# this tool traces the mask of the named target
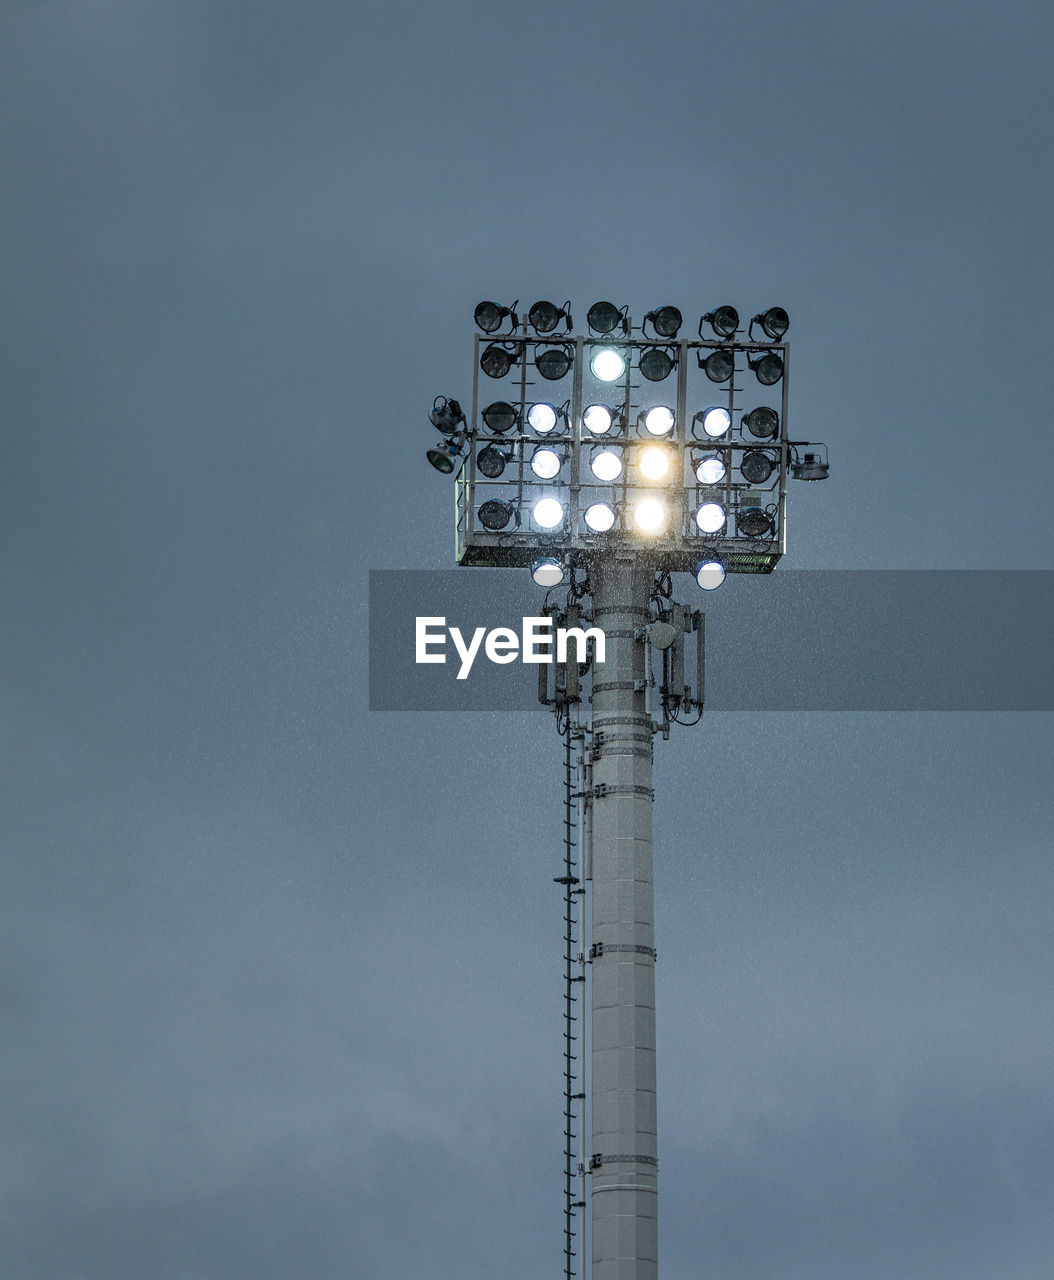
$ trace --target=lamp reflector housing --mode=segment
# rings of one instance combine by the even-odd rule
[[[572,364],[572,357],[570,352],[562,347],[553,346],[545,349],[536,356],[535,363],[539,373],[548,380],[557,380],[565,376]]]
[[[772,459],[765,453],[753,449],[743,456],[740,467],[743,477],[751,485],[761,485],[767,482],[771,475],[775,465]]]
[[[497,344],[491,344],[485,349],[480,358],[480,367],[488,376],[496,379],[505,376],[518,358],[518,352],[509,350]]]
[[[772,518],[760,506],[752,505],[751,506],[741,507],[737,519],[737,527],[740,533],[750,538],[759,538],[767,536],[772,528]]]
[[[646,314],[645,320],[650,320],[657,335],[664,338],[674,338],[677,334],[682,322],[682,315],[678,308],[668,305],[659,308]]]
[[[781,307],[774,307],[754,317],[754,321],[759,322],[766,335],[773,341],[780,341],[789,329],[789,317],[787,311]]]
[[[429,419],[436,428],[445,434],[450,435],[457,431],[458,427],[465,421],[464,413],[458,401],[441,396],[436,398],[432,410],[429,414]]]
[[[716,383],[726,382],[731,376],[734,370],[734,356],[730,350],[722,348],[711,352],[705,359],[701,359],[701,366],[709,379]]]
[[[791,464],[791,478],[798,480],[813,481],[828,478],[829,472],[829,463],[822,460],[818,454],[806,451],[801,461]]]
[[[496,434],[504,434],[516,427],[519,417],[519,410],[509,402],[499,401],[491,404],[483,410],[481,416],[484,423],[488,429]]]
[[[564,311],[548,301],[543,300],[533,303],[528,313],[528,323],[539,333],[548,333],[556,327]]]
[[[639,368],[642,375],[650,381],[656,382],[665,379],[670,373],[674,366],[674,361],[668,352],[660,348],[653,347],[642,353],[639,362]]]
[[[756,438],[767,438],[775,435],[779,426],[779,420],[777,412],[771,408],[764,405],[751,411],[744,416],[743,423]]]
[[[739,326],[739,316],[737,311],[734,307],[725,305],[719,307],[703,316],[702,320],[708,323],[715,334],[720,338],[730,338],[735,334]]]
[[[611,303],[606,301],[600,301],[592,305],[587,314],[587,323],[591,331],[601,335],[605,335],[615,330],[618,326],[622,318],[620,310]]]
[[[445,449],[437,448],[431,448],[426,451],[426,458],[436,470],[444,474],[449,474],[454,472],[456,455]]]
[[[479,329],[488,334],[496,331],[501,325],[505,317],[513,314],[512,308],[502,306],[492,301],[483,301],[476,306],[474,314],[475,323]]]
[[[712,406],[703,411],[701,418],[704,433],[709,437],[715,439],[725,435],[731,427],[731,414],[724,406]]]
[[[499,531],[507,526],[512,517],[512,508],[508,503],[498,500],[488,500],[481,505],[478,512],[478,517],[482,525],[490,531]]]
[[[496,479],[502,475],[507,461],[506,454],[501,450],[492,445],[488,445],[477,454],[476,461],[476,468],[486,479]]]
[[[762,385],[770,386],[779,382],[783,375],[783,360],[771,350],[756,360],[748,360],[749,367],[753,370],[758,380]]]

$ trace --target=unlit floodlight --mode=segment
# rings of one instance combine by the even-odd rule
[[[600,301],[592,305],[587,314],[587,324],[591,331],[603,335],[613,332],[623,320],[623,311],[606,301]]]
[[[497,379],[505,376],[513,364],[518,361],[520,353],[518,348],[508,349],[497,344],[491,344],[484,351],[480,359],[480,367],[488,376]]]
[[[650,381],[656,382],[665,379],[674,367],[674,360],[668,352],[661,348],[654,347],[648,349],[641,355],[638,366],[642,375]]]
[[[789,319],[787,311],[781,307],[774,307],[753,317],[750,324],[759,323],[766,335],[773,341],[780,341],[786,333],[789,327]]]
[[[668,305],[646,313],[644,319],[645,324],[650,321],[657,336],[664,338],[674,338],[677,334],[682,322],[682,315],[678,308]]]
[[[486,428],[496,434],[505,434],[517,426],[519,419],[519,409],[508,402],[498,401],[491,404],[480,413]]]
[[[751,485],[761,485],[767,482],[772,473],[775,464],[768,454],[752,449],[743,456],[740,466],[741,472],[745,480]]]
[[[756,360],[751,360],[748,355],[748,365],[762,385],[771,386],[779,382],[783,375],[784,368],[782,359],[773,352],[769,351]]]
[[[487,529],[493,531],[499,531],[507,526],[512,517],[512,508],[508,503],[498,500],[488,500],[481,505],[478,511],[478,517],[481,524]]]
[[[739,315],[734,307],[725,305],[705,314],[701,317],[699,331],[701,336],[703,322],[708,323],[715,334],[720,338],[731,338],[736,332],[739,325]]]
[[[776,434],[779,424],[778,415],[774,409],[766,406],[761,406],[744,415],[743,423],[751,434],[758,438],[767,438]]]
[[[433,409],[429,414],[429,419],[436,428],[445,434],[452,435],[465,421],[465,415],[458,401],[441,396],[434,399]]]
[[[705,359],[699,354],[699,364],[711,381],[718,383],[728,381],[734,371],[734,357],[732,351],[723,348],[713,351]]]
[[[491,301],[483,301],[478,304],[474,313],[475,323],[479,329],[488,334],[496,332],[506,317],[511,317],[513,329],[518,323],[515,311],[517,303],[513,303],[511,307],[506,307]]]

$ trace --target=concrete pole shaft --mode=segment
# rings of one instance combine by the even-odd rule
[[[645,641],[634,636],[648,621],[652,572],[615,559],[598,562],[590,569],[594,623],[606,632],[606,662],[594,670],[592,724],[600,743],[593,763],[592,994],[591,1108],[592,1116],[592,1155],[599,1160],[592,1173],[592,1280],[657,1280],[657,1161],[652,803],[652,733],[642,685],[646,674]]]

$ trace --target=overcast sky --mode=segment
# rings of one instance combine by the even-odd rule
[[[366,583],[369,569],[452,567],[451,486],[424,462],[434,395],[470,396],[473,305],[483,298],[680,306],[689,317],[729,301],[745,315],[777,303],[791,313],[793,435],[829,442],[832,479],[791,490],[787,568],[1052,568],[1050,353],[1052,132],[1049,5],[962,2],[518,5],[171,0],[8,0],[0,16],[3,460],[0,469],[0,1018],[0,1255],[10,1280],[478,1280],[557,1277],[562,1265],[559,741],[547,716],[367,712]],[[1054,1062],[1050,716],[1046,714],[727,714],[656,746],[656,845],[662,1278],[670,1280],[1048,1280],[1054,1266]]]

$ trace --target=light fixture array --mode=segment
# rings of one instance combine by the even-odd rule
[[[507,305],[487,301],[477,306],[472,411],[467,422],[457,401],[438,397],[430,419],[446,437],[445,448],[429,450],[429,459],[439,471],[457,470],[457,558],[461,564],[528,565],[539,583],[603,553],[631,551],[656,567],[695,573],[702,587],[717,586],[727,572],[770,573],[784,551],[786,480],[825,477],[827,455],[803,454],[787,434],[788,313],[779,307],[755,314],[744,337],[737,309],[724,304],[700,315],[697,337],[682,337],[683,312],[668,303],[648,311],[636,329],[626,307],[601,300],[587,309],[587,334],[572,335],[571,303],[535,302],[520,321],[517,302]]]

